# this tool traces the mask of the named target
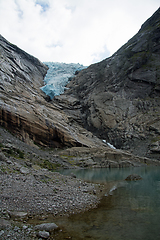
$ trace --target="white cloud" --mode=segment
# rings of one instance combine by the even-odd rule
[[[120,0],[122,1],[116,0],[93,0],[91,1],[83,0],[5,0],[0,0],[0,32],[6,39],[15,44],[29,53],[37,57],[42,61],[53,61],[70,63],[71,62],[80,63],[87,65],[101,60],[112,54],[135,34],[139,29],[142,23],[154,13],[159,8],[159,0]]]

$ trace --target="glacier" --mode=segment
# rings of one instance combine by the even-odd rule
[[[78,63],[77,64],[73,63],[67,64],[68,63],[49,62],[44,62],[49,68],[44,80],[44,84],[45,84],[42,88],[41,86],[41,90],[52,99],[53,99],[54,96],[62,94],[65,91],[67,83],[71,80],[74,75],[76,71],[80,71],[86,67]]]

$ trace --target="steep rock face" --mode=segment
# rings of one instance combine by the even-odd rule
[[[64,98],[69,95],[76,99],[82,104],[77,113],[77,116],[81,116],[84,126],[99,137],[108,141],[118,148],[125,149],[129,149],[135,153],[144,156],[159,158],[160,146],[160,71],[160,7],[149,20],[143,24],[139,32],[111,57],[106,59],[99,63],[91,65],[86,69],[81,71],[67,86],[69,88],[64,95],[54,99],[62,104]],[[72,114],[76,115],[76,108],[72,107],[72,110],[68,110],[64,104],[64,109]]]
[[[10,43],[0,35],[0,124],[11,131],[15,133],[24,141],[30,144],[37,143],[46,146],[56,147],[69,146],[89,146],[104,145],[102,141],[95,137],[90,133],[75,122],[73,122],[72,117],[67,115],[61,110],[61,106],[53,103],[49,103],[45,100],[46,96],[40,89],[43,85],[43,80],[46,73],[47,73],[48,67],[32,56],[23,51],[16,46]]]
[[[29,55],[0,36],[0,124],[16,134],[24,141],[30,144],[37,143],[44,146],[57,147],[81,147],[77,149],[73,148],[65,152],[60,153],[60,157],[71,159],[79,166],[107,166],[109,167],[116,166],[120,167],[128,165],[134,165],[133,161],[138,162],[151,162],[146,158],[142,159],[136,158],[131,154],[116,149],[112,149],[100,139],[104,139],[118,148],[125,149],[132,151],[140,156],[150,156],[159,159],[160,147],[160,98],[159,94],[160,90],[160,73],[159,58],[160,50],[159,46],[160,28],[160,8],[142,27],[140,31],[133,38],[111,57],[99,63],[92,65],[86,69],[79,72],[73,80],[68,85],[69,89],[64,94],[57,96],[50,102],[46,102],[46,97],[40,89],[43,85],[43,80],[48,68],[37,59]]]

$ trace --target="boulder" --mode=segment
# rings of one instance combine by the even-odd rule
[[[23,174],[27,174],[31,171],[29,169],[25,167],[21,167],[20,170],[21,173]]]
[[[37,234],[38,237],[44,239],[45,239],[49,238],[50,234],[49,232],[43,231],[39,231]]]
[[[130,175],[124,180],[129,181],[135,181],[143,179],[142,178],[140,175],[136,174],[132,174]]]
[[[39,225],[37,225],[35,226],[35,230],[37,230],[51,232],[59,228],[58,227],[55,223],[43,223]]]
[[[15,219],[19,219],[19,220],[23,219],[23,220],[28,218],[28,213],[26,212],[10,211],[8,213],[10,217],[10,218]]]
[[[70,174],[70,175],[72,178],[76,178],[76,176],[73,172],[71,173]]]

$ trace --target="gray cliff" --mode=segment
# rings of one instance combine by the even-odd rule
[[[138,33],[123,46],[112,56],[98,63],[92,65],[78,74],[67,86],[69,88],[64,95],[54,98],[61,104],[67,96],[71,96],[77,99],[81,104],[81,108],[76,115],[81,117],[84,127],[101,138],[112,144],[117,148],[131,151],[136,154],[143,156],[153,157],[159,160],[160,146],[160,7],[142,26]],[[75,115],[77,111],[75,107],[70,113]],[[64,109],[67,109],[64,104]]]
[[[19,136],[19,138],[29,144],[33,144],[35,143],[44,146],[54,147],[77,146],[87,146],[87,147],[99,145],[104,145],[101,140],[95,137],[82,127],[77,124],[77,122],[73,122],[72,118],[66,114],[61,110],[61,106],[47,101],[47,98],[40,88],[44,85],[43,81],[48,69],[48,67],[36,58],[28,54],[16,46],[7,41],[5,38],[0,35],[0,124],[14,133]],[[73,99],[68,96],[68,101],[73,101]]]

